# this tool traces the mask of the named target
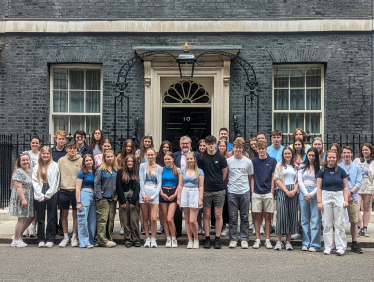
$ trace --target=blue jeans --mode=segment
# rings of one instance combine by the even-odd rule
[[[319,251],[321,247],[321,213],[317,207],[317,196],[315,195],[313,196],[310,205],[304,196],[304,193],[300,191],[299,196],[299,203],[301,218],[301,224],[303,232],[302,246],[309,248],[311,247]],[[317,187],[315,186],[305,186],[305,187],[309,194],[311,192]]]
[[[81,189],[80,194],[81,203],[82,207],[82,210],[77,210],[78,224],[79,247],[84,248],[90,245],[94,245],[98,242],[94,239],[96,231],[96,203],[94,199],[94,191],[84,190],[86,189]]]

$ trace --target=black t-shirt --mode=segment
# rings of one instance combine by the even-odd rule
[[[222,190],[226,189],[226,185],[223,180],[222,169],[227,168],[227,163],[226,158],[222,155],[217,152],[213,155],[209,155],[208,153],[204,154],[199,158],[198,163],[199,168],[203,169],[204,175],[204,191],[209,192],[213,192]]]
[[[335,173],[335,168],[332,168],[326,167],[323,173],[320,169],[317,175],[317,178],[322,178],[322,190],[331,191],[342,191],[343,189],[343,179],[347,178],[348,176],[346,172],[340,167],[338,167],[338,171],[336,172]]]

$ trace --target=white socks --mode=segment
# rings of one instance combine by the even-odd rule
[[[68,239],[68,233],[64,233],[64,238]]]
[[[171,238],[170,236],[169,236],[167,236],[167,240],[169,240],[170,242]]]
[[[76,238],[77,236],[76,232],[75,234],[74,232],[72,235],[72,238]]]
[[[172,240],[176,240],[176,237],[172,237]]]
[[[270,240],[271,239],[266,239],[266,242],[269,242]]]

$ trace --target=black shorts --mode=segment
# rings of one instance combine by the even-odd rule
[[[76,198],[75,191],[59,190],[58,194],[59,208],[62,210],[68,210],[71,204],[73,210],[76,210]]]
[[[169,189],[167,188],[162,188],[162,192],[168,196],[169,197],[173,195],[176,191],[176,188]],[[176,203],[177,201],[177,196],[171,201],[165,201],[163,197],[160,194],[159,199],[159,203]]]

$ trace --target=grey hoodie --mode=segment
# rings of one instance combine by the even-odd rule
[[[112,174],[111,174],[106,170],[101,170],[99,167],[95,172],[94,188],[95,198],[98,203],[102,203],[102,198],[106,198],[107,200],[111,201],[115,198],[119,198],[117,196],[116,187],[116,183],[117,171],[112,170]]]

